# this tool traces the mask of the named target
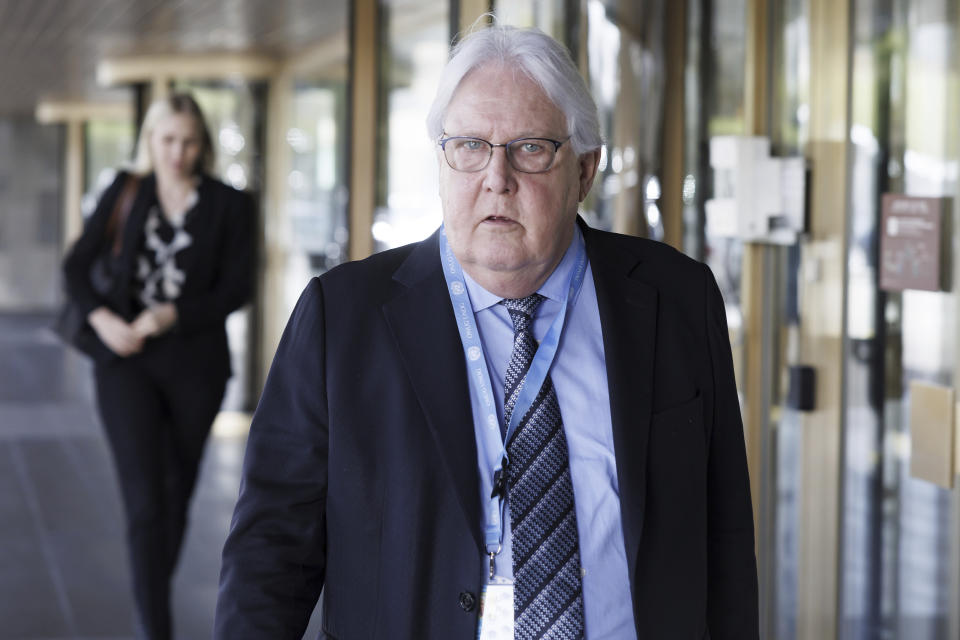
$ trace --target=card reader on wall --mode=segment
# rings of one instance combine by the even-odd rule
[[[803,365],[791,365],[788,370],[788,381],[787,406],[792,409],[804,412],[814,411],[816,404],[816,376],[814,367]]]

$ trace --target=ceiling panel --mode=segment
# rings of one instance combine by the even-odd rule
[[[282,56],[294,53],[347,28],[348,0],[0,0],[0,113],[32,113],[39,100],[126,100],[128,94],[122,89],[107,90],[96,86],[95,73],[97,62],[104,57],[142,54],[251,52]]]

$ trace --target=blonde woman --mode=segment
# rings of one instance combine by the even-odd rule
[[[98,409],[110,444],[124,502],[134,593],[143,635],[151,640],[171,638],[170,587],[185,529],[187,512],[207,436],[221,403],[230,368],[225,323],[227,315],[248,301],[252,287],[254,232],[250,198],[209,176],[213,160],[211,137],[199,107],[189,94],[176,94],[153,104],[146,114],[138,141],[138,154],[134,172],[121,172],[102,198],[64,263],[68,296],[81,307],[91,328]],[[91,281],[108,265],[113,286],[106,292]]]

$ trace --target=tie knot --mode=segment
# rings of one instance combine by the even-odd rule
[[[525,297],[516,299],[504,299],[500,301],[507,309],[513,323],[515,332],[519,332],[528,328],[536,309],[544,298],[541,294],[535,293]]]

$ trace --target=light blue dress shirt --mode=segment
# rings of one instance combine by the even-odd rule
[[[620,512],[619,493],[602,334],[592,270],[589,264],[578,300],[568,315],[557,353],[550,372],[560,407],[569,453],[583,575],[583,593],[587,639],[636,640]],[[504,386],[505,372],[511,356],[514,335],[512,322],[499,297],[485,289],[464,273],[487,363],[501,423],[503,419]],[[533,324],[534,337],[541,342],[559,310],[576,258],[576,244],[584,242],[578,227],[576,236],[556,269],[537,292],[546,297],[538,307]],[[512,552],[509,511],[507,507],[503,548],[496,561],[496,575],[512,580]],[[491,469],[479,469],[484,508],[490,508]]]

